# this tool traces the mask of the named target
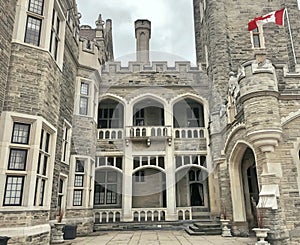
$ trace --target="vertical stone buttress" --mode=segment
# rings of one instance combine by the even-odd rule
[[[149,63],[149,41],[151,37],[151,22],[148,20],[136,20],[135,23],[135,27],[136,47],[136,56],[137,62],[145,63]]]

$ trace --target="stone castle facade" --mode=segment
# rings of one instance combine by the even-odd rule
[[[136,60],[124,67],[113,59],[112,20],[103,21],[100,14],[95,28],[86,25],[80,26],[80,19],[75,0],[28,1],[24,0],[0,1],[1,15],[0,31],[0,78],[0,236],[10,236],[10,244],[49,244],[51,237],[51,228],[57,221],[58,216],[63,214],[63,223],[77,225],[77,234],[85,235],[100,227],[126,227],[131,223],[141,226],[163,227],[169,223],[191,223],[196,220],[207,219],[217,220],[221,216],[230,219],[232,235],[246,236],[258,225],[256,207],[264,209],[264,226],[270,228],[269,241],[273,244],[295,244],[299,243],[300,171],[300,71],[298,63],[300,53],[299,38],[299,7],[296,0],[268,1],[194,0],[194,13],[196,48],[198,66],[194,67],[188,62],[176,62],[172,68],[164,61],[150,61],[151,21],[141,19],[134,22],[136,41]],[[287,7],[294,42],[291,46],[288,26],[279,27],[269,23],[251,32],[246,31],[249,19],[284,7]]]

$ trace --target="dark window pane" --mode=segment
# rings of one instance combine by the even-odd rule
[[[76,165],[75,172],[84,172],[84,160],[76,160]]]
[[[15,143],[28,144],[29,138],[30,126],[29,124],[15,123],[14,123],[12,139],[12,143]]]
[[[36,46],[39,46],[40,40],[40,36],[41,30],[42,20],[29,16],[28,16],[27,20],[26,29],[25,38],[24,42],[27,43],[32,44]]]
[[[11,170],[25,170],[26,164],[27,154],[27,150],[19,149],[11,149],[10,151],[10,155],[8,169]]]

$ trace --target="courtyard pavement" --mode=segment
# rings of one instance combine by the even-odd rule
[[[252,245],[256,243],[256,238],[254,237],[243,238],[239,237],[234,237],[226,238],[219,236],[192,236],[188,235],[185,231],[167,231],[164,230],[160,231],[118,231],[100,232],[96,233],[91,236],[83,237],[79,237],[74,240],[72,240],[72,244],[77,245],[122,245],[126,244],[131,245],[207,245],[246,245],[244,244]]]

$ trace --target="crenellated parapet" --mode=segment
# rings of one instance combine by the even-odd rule
[[[175,62],[175,66],[172,67],[168,66],[168,62],[152,61],[149,66],[149,64],[147,64],[140,62],[128,62],[128,66],[127,67],[123,67],[121,66],[121,62],[107,62],[103,67],[103,73],[124,73],[122,74],[130,73],[151,72],[158,72],[179,73],[189,73],[189,72],[193,73],[198,72],[200,71],[199,67],[194,66],[196,67],[191,66],[191,63],[186,61],[181,61]]]
[[[274,147],[277,146],[281,138],[282,131],[278,99],[280,94],[278,87],[278,80],[276,70],[273,64],[262,55],[257,55],[256,60],[248,61],[241,65],[236,79],[231,78],[231,89],[233,100],[240,111],[242,111],[244,117],[247,135],[252,143],[264,152],[274,151]]]

